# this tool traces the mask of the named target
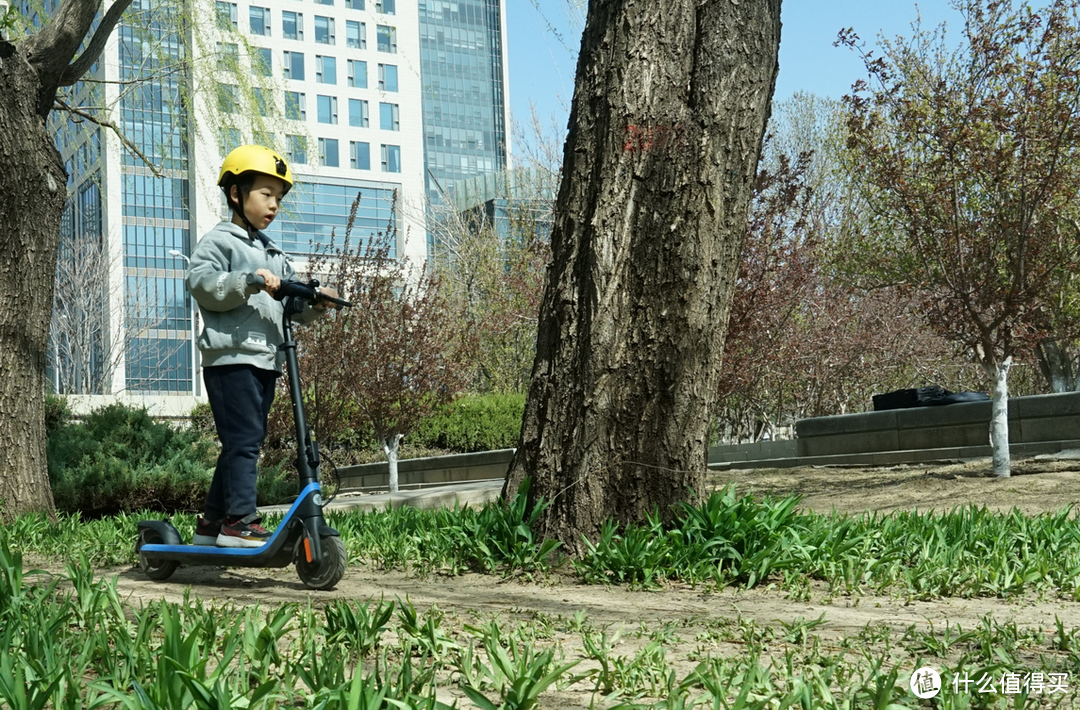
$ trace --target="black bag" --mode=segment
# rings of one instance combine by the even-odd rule
[[[908,389],[903,389],[888,393],[873,396],[874,411],[929,406],[938,406],[956,403],[982,401],[987,401],[991,398],[984,393],[976,392],[966,392],[954,393],[937,385]]]

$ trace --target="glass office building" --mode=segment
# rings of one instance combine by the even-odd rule
[[[125,381],[127,390],[160,393],[192,392],[191,303],[183,282],[185,263],[169,251],[188,254],[191,246],[190,192],[188,147],[189,121],[182,92],[189,77],[184,67],[186,47],[175,31],[179,19],[166,7],[151,7],[151,0],[134,0],[117,32],[119,49],[118,65],[120,82],[136,82],[120,96],[120,120],[125,135],[160,172],[158,176],[130,150],[121,152],[121,224],[123,244]]]
[[[509,134],[507,114],[503,8],[501,0],[419,0],[419,11],[426,196],[433,205],[452,202],[456,182],[503,171],[508,167]]]

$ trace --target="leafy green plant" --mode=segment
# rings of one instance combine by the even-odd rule
[[[537,653],[531,644],[515,643],[504,638],[497,622],[493,620],[483,631],[483,645],[490,663],[489,676],[492,686],[501,694],[502,704],[496,705],[474,686],[466,685],[461,688],[481,710],[529,710],[537,706],[539,695],[578,663],[558,664],[553,665],[554,653],[550,650]]]

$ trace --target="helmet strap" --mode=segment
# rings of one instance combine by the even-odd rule
[[[239,215],[246,226],[250,235],[254,236],[258,231],[246,216],[242,200],[238,200],[234,203],[232,196],[232,188],[237,186],[234,184],[229,186],[227,195],[227,199],[230,208],[235,214]],[[239,187],[237,187],[237,195],[243,197]]]

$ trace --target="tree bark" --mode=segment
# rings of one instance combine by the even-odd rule
[[[503,489],[511,498],[526,477],[533,477],[529,503],[541,497],[551,502],[538,533],[562,541],[569,554],[582,553],[582,535],[593,540],[608,517],[623,523],[641,521],[655,510],[668,519],[674,506],[702,490],[725,331],[747,219],[747,209],[775,81],[780,30],[780,0],[734,2],[595,0],[589,4],[552,234],[553,262],[547,274],[533,371],[520,442]]]
[[[0,278],[0,373],[0,481],[0,517],[7,519],[29,512],[55,513],[46,467],[44,415],[45,372],[60,220],[66,196],[66,176],[62,163],[38,109],[38,75],[23,53],[23,46],[0,41],[0,166]]]
[[[1076,359],[1068,346],[1063,346],[1059,341],[1052,339],[1043,339],[1036,345],[1036,356],[1042,373],[1054,393],[1062,393],[1075,391],[1080,389],[1080,381],[1076,376]]]
[[[1011,477],[1011,460],[1009,442],[1008,407],[1008,394],[1007,379],[1012,363],[1012,357],[1007,357],[1001,362],[988,367],[994,379],[994,383],[992,395],[992,411],[990,429],[990,441],[992,449],[992,471],[995,477]]]
[[[45,453],[44,401],[49,322],[52,309],[57,248],[61,216],[67,195],[65,169],[45,122],[54,105],[58,86],[75,82],[90,66],[130,0],[117,0],[98,26],[90,47],[75,65],[69,65],[90,28],[102,0],[65,0],[42,30],[16,44],[0,39],[0,226],[0,374],[0,513],[0,520],[31,512],[54,516],[55,510],[49,483]]]
[[[399,491],[398,463],[398,456],[399,444],[403,437],[401,434],[392,434],[382,440],[382,448],[388,462],[388,487],[390,493],[395,493]]]

